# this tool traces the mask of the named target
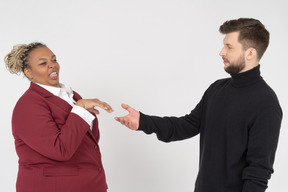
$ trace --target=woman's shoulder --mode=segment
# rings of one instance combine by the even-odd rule
[[[19,107],[23,108],[24,107],[31,108],[32,106],[39,105],[39,103],[44,103],[45,98],[40,94],[34,90],[29,88],[24,94],[20,97],[15,106],[15,108]]]

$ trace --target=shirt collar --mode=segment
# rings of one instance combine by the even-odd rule
[[[59,86],[60,87],[57,87],[49,86],[37,83],[35,83],[56,96],[61,96],[61,92],[66,92],[69,97],[73,96],[73,92],[71,88],[72,87],[66,86],[65,85],[60,83]]]

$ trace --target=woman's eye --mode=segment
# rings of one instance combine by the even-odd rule
[[[47,63],[45,62],[41,63],[38,65],[45,65]]]

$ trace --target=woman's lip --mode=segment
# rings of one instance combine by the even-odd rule
[[[58,79],[58,72],[51,72],[49,75],[50,78],[54,80]]]
[[[49,73],[48,76],[49,76],[54,73],[58,74],[58,72],[57,71],[53,71]]]

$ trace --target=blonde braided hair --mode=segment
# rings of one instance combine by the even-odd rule
[[[4,59],[5,64],[10,73],[20,75],[22,71],[24,74],[24,69],[30,66],[29,65],[27,62],[27,57],[31,51],[38,47],[45,46],[47,45],[37,42],[33,42],[35,43],[25,44],[18,44],[14,46],[10,53],[7,54]]]

